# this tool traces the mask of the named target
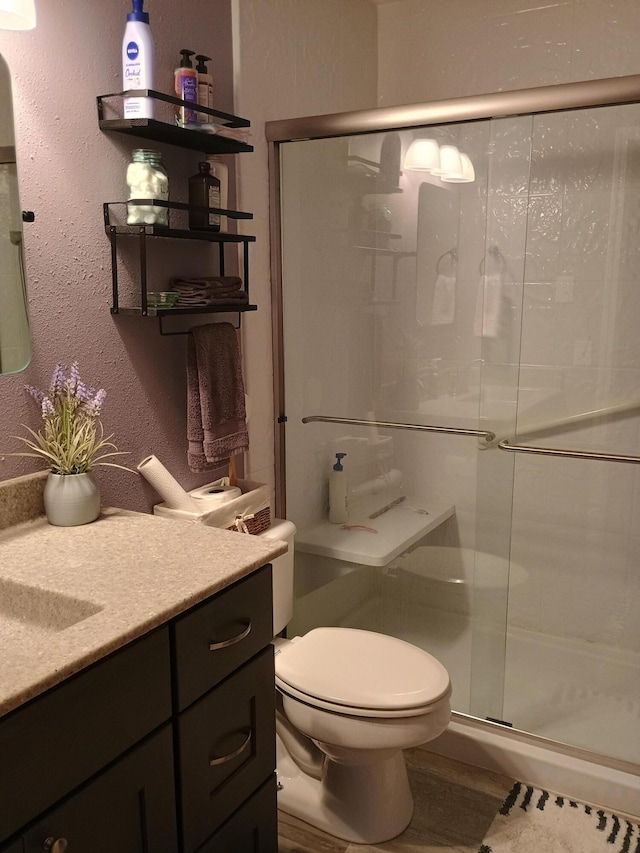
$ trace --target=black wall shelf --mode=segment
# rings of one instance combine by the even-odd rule
[[[101,130],[121,133],[158,142],[166,143],[179,147],[212,154],[233,154],[253,151],[253,147],[247,143],[221,135],[203,130],[203,125],[194,125],[192,129],[181,127],[169,121],[147,118],[128,119],[122,118],[122,104],[124,97],[147,97],[174,106],[185,106],[193,110],[194,105],[169,95],[152,90],[140,90],[133,92],[124,92],[97,96],[97,103],[99,126]],[[214,109],[198,107],[199,111],[212,117],[219,126],[231,128],[250,128],[250,121]],[[110,111],[116,115],[109,116]]]
[[[249,266],[248,247],[251,242],[255,242],[255,236],[221,232],[193,230],[153,225],[123,225],[118,219],[126,219],[127,202],[103,203],[105,230],[111,245],[112,281],[112,314],[158,317],[160,321],[160,330],[163,334],[162,318],[171,315],[181,315],[211,313],[240,313],[257,310],[257,306],[246,303],[237,304],[193,305],[165,308],[148,305],[147,255],[148,239],[183,239],[203,241],[217,244],[219,248],[218,258],[219,274],[225,276],[225,246],[241,244],[243,253],[243,290],[249,299]],[[132,306],[120,306],[118,274],[118,240],[137,239],[139,267],[139,304]],[[132,204],[180,211],[183,215],[192,209],[203,210],[239,218],[251,218],[253,215],[216,208],[194,208],[186,204],[149,199],[132,199]]]
[[[183,332],[164,332],[162,322],[165,317],[220,313],[238,313],[238,324],[243,313],[257,310],[257,306],[249,303],[249,267],[248,246],[256,237],[222,231],[195,230],[188,227],[188,212],[193,211],[214,213],[233,221],[253,219],[253,214],[229,209],[195,207],[187,204],[153,199],[130,199],[122,202],[108,202],[103,204],[104,227],[111,246],[112,280],[112,314],[159,318],[160,334],[179,334]],[[149,305],[147,285],[147,261],[148,239],[184,239],[218,244],[218,270],[220,277],[225,275],[225,247],[242,247],[243,290],[248,302],[208,305],[187,305],[168,308]],[[154,90],[138,90],[97,96],[98,125],[102,131],[120,133],[206,153],[233,154],[253,151],[252,147],[244,142],[204,130],[202,124],[189,129],[175,125],[174,110],[175,106],[193,109],[195,105]],[[133,239],[137,241],[139,265],[139,302],[135,305],[120,306],[118,278],[118,242]],[[154,115],[163,115],[164,121],[158,118],[122,119],[125,97],[144,97],[154,100]],[[150,207],[153,219],[161,209],[168,209],[170,226],[154,224],[127,224],[128,204]],[[219,129],[251,127],[248,120],[217,110],[198,106],[196,110],[207,115]]]

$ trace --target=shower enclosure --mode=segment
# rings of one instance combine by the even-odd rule
[[[626,767],[640,764],[640,467],[640,103],[640,76],[389,109],[269,123],[271,147],[276,371],[278,506],[297,525],[295,613],[290,635],[321,625],[343,625],[394,634],[428,650],[443,662],[452,676],[454,710],[588,750]],[[337,452],[343,453],[349,488],[349,522],[342,526],[328,523],[328,476]]]

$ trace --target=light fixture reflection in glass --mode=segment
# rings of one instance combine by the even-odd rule
[[[475,181],[475,171],[472,163],[468,155],[461,152],[460,154],[461,168],[461,174],[454,174],[444,175],[440,178],[443,182],[454,183],[467,183]]]
[[[457,175],[462,175],[462,165],[459,151],[455,146],[446,144],[440,147],[440,164],[438,169],[434,169],[432,174],[442,177],[449,177]]]
[[[36,19],[35,0],[0,0],[0,29],[9,30],[26,30],[33,29],[36,25]]]
[[[411,171],[423,171],[432,172],[440,166],[440,155],[438,143],[435,139],[417,139],[413,140],[409,147],[405,156],[404,168]]]
[[[443,182],[454,183],[466,183],[475,181],[475,171],[469,156],[459,151],[456,146],[444,144],[440,147],[435,139],[414,139],[409,147],[405,156],[404,167],[406,171],[424,171],[439,177]]]

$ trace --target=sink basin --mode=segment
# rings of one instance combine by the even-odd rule
[[[0,620],[8,620],[54,633],[59,632],[101,611],[102,607],[93,603],[55,592],[0,577]]]

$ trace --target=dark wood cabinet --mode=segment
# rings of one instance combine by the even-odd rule
[[[171,687],[169,633],[165,626],[142,638],[37,698],[0,721],[0,840],[4,840],[23,826],[31,819],[56,803],[171,717]]]
[[[276,778],[273,776],[257,790],[197,852],[201,853],[278,853],[277,822],[277,803]]]
[[[47,839],[67,841],[69,853],[113,853],[117,851],[124,853],[176,853],[177,845],[175,803],[173,784],[173,751],[171,725],[166,725],[162,730],[134,750],[37,823],[24,834],[24,853],[43,853]]]
[[[270,645],[241,668],[180,715],[178,722],[178,740],[181,759],[180,782],[183,799],[183,838],[185,851],[194,851],[272,774],[275,766],[275,683],[273,654]]]
[[[211,598],[0,719],[0,853],[44,853],[46,849],[99,853],[195,853],[196,849],[229,853],[277,853],[277,830],[275,791],[275,689],[271,623],[271,566],[265,566]]]

